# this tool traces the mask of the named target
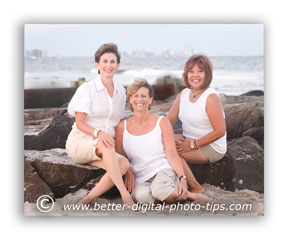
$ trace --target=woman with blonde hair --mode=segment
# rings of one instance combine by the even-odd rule
[[[138,80],[128,87],[127,92],[127,101],[134,113],[132,117],[119,123],[116,129],[116,151],[129,159],[131,168],[127,172],[125,176],[125,180],[128,190],[132,190],[132,196],[137,202],[146,203],[153,203],[159,201],[164,201],[168,203],[173,203],[178,201],[191,200],[202,200],[206,201],[210,199],[201,193],[196,193],[188,192],[186,179],[183,168],[175,147],[173,130],[169,120],[165,117],[150,113],[149,109],[153,101],[153,94],[152,87],[148,84],[146,80]]]

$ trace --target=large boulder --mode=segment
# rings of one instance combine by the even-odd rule
[[[224,95],[220,94],[220,95],[222,102],[223,105],[229,104],[242,103],[254,102],[255,103],[264,103],[264,96],[249,96],[243,95],[245,96],[240,95],[238,96],[234,96]]]
[[[54,199],[54,195],[51,189],[39,176],[36,171],[31,165],[30,163],[25,160],[24,161],[24,202],[31,202],[35,203],[40,196],[44,195],[48,195]]]
[[[36,170],[41,179],[51,188],[54,194],[55,198],[60,198],[68,193],[73,192],[79,189],[92,179],[96,178],[104,174],[106,170],[99,168],[95,168],[91,166],[87,165],[81,165],[74,162],[68,157],[64,149],[50,149],[52,150],[41,151],[37,151],[25,150],[24,153],[25,158]]]
[[[58,115],[56,115],[53,119],[52,123],[46,128],[38,134],[36,135],[24,135],[24,149],[27,150],[44,150],[56,148],[65,148],[66,141],[69,134],[72,128],[72,126],[74,122],[74,120],[66,116]]]
[[[236,139],[233,139],[229,142],[228,147],[228,157],[235,162],[235,174],[234,179],[235,189],[241,190],[244,189],[248,189],[262,193],[264,193],[264,151],[262,147],[261,147],[256,140],[248,136],[247,136]]]
[[[240,95],[241,96],[264,96],[264,91],[260,90],[252,90],[250,91],[249,91]]]
[[[254,127],[247,130],[248,131],[243,132],[242,136],[249,136],[255,139],[262,148],[264,148],[264,127]]]
[[[254,102],[248,102],[244,103],[226,104],[225,103],[224,108],[226,125],[227,133],[227,139],[238,138],[242,136],[244,132],[252,128],[259,128],[264,127],[264,103]]]
[[[215,163],[203,165],[193,164],[189,164],[196,178],[201,184],[206,183],[217,186],[223,189],[231,191],[245,189],[253,190],[262,193],[264,192],[264,149],[258,144],[256,140],[248,136],[230,140],[228,143],[228,149],[223,159],[220,160]]]
[[[235,185],[234,181],[236,169],[235,171],[235,162],[233,158],[230,158],[228,154],[226,154],[223,158],[215,163],[209,164],[189,164],[192,171],[195,177],[200,184],[208,183],[215,186],[218,186],[222,189],[230,191],[234,191],[235,189]]]

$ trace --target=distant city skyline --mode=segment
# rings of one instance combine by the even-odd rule
[[[159,50],[158,50],[154,52],[148,51],[150,52],[143,50],[145,49],[133,49],[129,51],[120,51],[121,55],[124,56],[128,56],[126,55],[133,56],[141,57],[150,56],[176,56],[190,56],[194,53],[192,47],[185,46],[184,49],[181,50],[177,52],[171,53],[169,49]],[[25,57],[34,57],[38,58],[45,57],[49,57],[49,53],[47,51],[40,49],[31,49],[27,50],[26,48],[25,53]],[[66,57],[61,54],[58,54],[50,57]]]
[[[47,53],[46,56],[91,56],[102,43],[113,42],[117,44],[121,53],[132,55],[150,53],[157,55],[170,55],[185,54],[185,50],[191,53],[202,53],[212,56],[264,56],[264,24],[26,24],[24,32],[24,53],[26,57],[26,51],[37,49]]]

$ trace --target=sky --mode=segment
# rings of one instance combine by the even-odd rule
[[[192,47],[194,53],[203,53],[210,56],[229,56],[264,55],[264,24],[25,24],[24,29],[24,51],[35,49],[40,49],[47,52],[48,56],[54,56],[58,55],[67,56],[92,56],[97,48],[104,43],[112,42],[117,44],[120,51],[130,52],[137,49],[149,52],[154,52],[168,50],[172,54],[181,51],[186,47]]]

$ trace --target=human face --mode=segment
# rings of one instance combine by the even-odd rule
[[[130,103],[132,106],[134,112],[137,111],[148,111],[149,107],[152,103],[152,99],[153,100],[149,95],[149,89],[145,87],[141,87],[130,97]]]
[[[117,58],[115,54],[113,53],[104,53],[100,58],[99,63],[96,62],[96,66],[100,72],[100,76],[105,79],[107,78],[112,79],[117,70],[119,66],[119,65],[117,62]]]
[[[200,90],[203,85],[205,82],[205,73],[203,69],[196,64],[190,69],[187,75],[188,82],[190,86],[191,86],[193,90]]]

